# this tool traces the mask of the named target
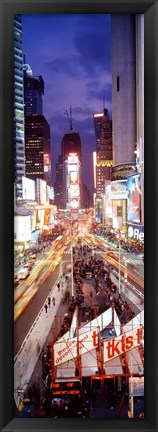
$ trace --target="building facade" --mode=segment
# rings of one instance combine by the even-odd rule
[[[24,76],[24,113],[26,118],[26,116],[37,115],[43,115],[43,104],[42,97],[44,94],[44,82],[42,76],[35,77],[30,74],[30,68],[26,67],[29,65],[24,64],[23,68]]]
[[[39,178],[46,180],[48,185],[50,186],[51,176],[51,171],[50,148],[50,127],[48,123],[43,115],[34,115],[30,116],[25,116],[25,144],[26,166],[26,176],[31,179],[35,180]]]
[[[22,198],[22,177],[25,176],[25,141],[24,118],[24,103],[23,80],[23,64],[22,41],[22,16],[18,14],[14,18],[14,172],[15,190],[15,194],[16,198]]]
[[[100,199],[105,192],[105,182],[111,179],[111,171],[113,163],[112,156],[113,158],[112,149],[112,133],[111,122],[109,116],[108,111],[105,107],[102,114],[94,114],[94,125],[96,137],[96,144],[95,165],[94,169],[95,175],[95,182],[94,180],[96,191],[96,199]]]
[[[80,134],[72,130],[70,133],[66,133],[63,137],[61,145],[62,151],[62,159],[63,173],[62,177],[63,181],[62,183],[63,189],[62,195],[63,199],[63,208],[71,209],[75,209],[82,208],[82,201],[83,203],[82,194],[82,162],[81,143]]]
[[[135,154],[134,154],[136,139],[136,45],[135,22],[135,15],[117,14],[111,14],[111,21],[112,43],[112,106],[113,128],[113,162],[114,166],[125,163],[135,163]]]

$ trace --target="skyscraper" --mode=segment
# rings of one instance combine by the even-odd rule
[[[130,163],[135,163],[135,157],[134,152],[136,140],[136,50],[135,27],[135,15],[117,14],[112,14],[111,18],[112,28],[112,105],[113,127],[113,161],[114,165]]]
[[[44,82],[42,76],[35,77],[32,75],[32,71],[29,65],[24,64],[23,68],[24,80],[24,86],[25,128],[25,154],[26,172],[26,176],[34,180],[38,178],[44,179],[50,187],[51,183],[51,166],[50,143],[50,127],[47,121],[43,115],[43,105],[42,96],[44,93]]]
[[[110,180],[111,176],[111,171],[113,163],[112,156],[112,137],[111,122],[109,117],[108,110],[104,107],[103,114],[94,114],[94,121],[96,136],[96,193],[96,197],[99,198],[105,193],[105,181]]]
[[[50,165],[51,167],[50,158],[50,127],[48,123],[43,115],[34,115],[30,116],[25,116],[25,144],[26,166],[26,176],[31,179],[36,180],[34,179],[40,178],[46,180],[49,185],[51,180],[50,171]]]
[[[82,177],[81,164],[82,160],[80,134],[72,130],[70,133],[66,133],[63,138],[61,143],[62,149],[63,176],[63,202],[64,208],[72,209],[72,208],[76,209],[82,207]]]
[[[24,105],[23,82],[23,64],[22,41],[22,16],[18,14],[14,16],[14,172],[15,190],[15,194],[17,198],[22,198],[22,177],[25,176],[25,148],[24,125]]]
[[[38,115],[43,115],[43,106],[42,95],[44,95],[44,82],[42,76],[35,77],[31,75],[29,65],[24,64],[23,66],[24,76],[24,112],[25,116]]]

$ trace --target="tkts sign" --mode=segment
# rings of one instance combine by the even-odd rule
[[[141,328],[139,327],[131,331],[127,332],[120,336],[116,338],[114,338],[108,341],[104,342],[104,362],[106,362],[130,350],[135,347],[140,345],[141,333]]]

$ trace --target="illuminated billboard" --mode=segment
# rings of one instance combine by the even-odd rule
[[[31,216],[31,219],[32,231],[35,231],[36,229],[36,210],[34,210]]]
[[[79,186],[77,185],[71,185],[70,188],[70,194],[71,198],[74,197],[79,197]]]
[[[49,225],[50,213],[50,208],[45,208],[44,221],[44,226],[48,226]]]
[[[120,181],[111,182],[111,198],[112,200],[117,199],[127,199],[127,180],[118,180]]]
[[[68,169],[66,179],[67,189],[68,203],[68,207],[74,209],[75,209],[79,208],[80,204],[80,196],[79,177],[80,167],[78,155],[76,153],[72,154],[68,154]]]
[[[68,164],[70,169],[71,167],[70,166],[74,164],[74,165],[78,164],[78,158],[77,154],[69,154],[68,159]]]
[[[35,181],[25,177],[22,177],[22,196],[23,200],[30,200],[35,201]]]
[[[77,170],[75,173],[75,171],[71,171],[73,172],[70,172],[70,185],[77,185],[79,181],[78,176]]]
[[[127,220],[132,222],[139,223],[140,223],[140,219],[141,199],[141,187],[140,174],[138,174],[128,178],[127,183],[128,192],[127,203]]]
[[[124,229],[124,228],[126,225],[126,200],[122,200],[122,199],[120,200],[113,200],[112,203],[112,212],[113,228],[118,229]]]
[[[42,229],[44,225],[44,221],[45,211],[44,209],[38,209],[36,215],[37,215],[36,222],[36,229]]]
[[[31,239],[31,216],[29,215],[27,216],[14,216],[14,241],[17,242],[23,242],[30,241]]]
[[[110,184],[106,186],[106,197],[105,210],[106,218],[112,218],[112,207],[111,192],[111,186]]]
[[[79,203],[78,199],[73,198],[72,197],[71,202],[70,204],[71,208],[76,209],[79,207]]]

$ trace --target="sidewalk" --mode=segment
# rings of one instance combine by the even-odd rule
[[[19,351],[15,357],[14,362],[14,387],[15,391],[14,397],[18,406],[21,395],[18,391],[18,389],[25,389],[30,379],[41,352],[46,341],[48,335],[52,326],[58,310],[62,297],[62,289],[59,293],[57,286],[58,280],[57,280],[47,298],[44,304],[47,303],[48,305],[48,297],[51,297],[51,306],[47,310],[47,314],[43,305],[33,324],[25,338],[23,342]],[[53,306],[52,298],[55,297],[55,306]],[[64,291],[67,287],[67,283],[65,283]],[[67,282],[70,283],[70,281]]]

